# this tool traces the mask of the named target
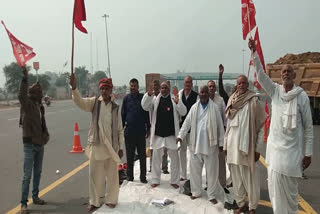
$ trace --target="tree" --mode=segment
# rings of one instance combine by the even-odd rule
[[[88,75],[89,71],[87,70],[86,70],[85,66],[80,66],[75,68],[75,75],[77,83],[77,86],[80,92],[82,92],[82,95],[85,95],[86,91],[87,93],[88,85]]]
[[[55,85],[58,87],[68,87],[69,73],[61,73],[56,80]]]
[[[107,77],[105,72],[103,71],[99,71],[95,72],[92,79],[93,83],[97,83],[96,84],[103,78]]]
[[[56,84],[55,83],[58,77],[58,74],[50,71],[46,71],[44,74],[50,77],[50,85]]]
[[[20,66],[15,62],[13,62],[9,65],[5,65],[3,69],[4,74],[6,78],[6,82],[5,85],[8,91],[8,92],[16,94],[19,90],[20,82],[23,76],[22,70]],[[30,66],[27,66],[27,70],[30,71]]]

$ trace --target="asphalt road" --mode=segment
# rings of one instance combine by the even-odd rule
[[[47,187],[51,187],[43,197],[49,204],[42,207],[31,205],[32,213],[87,213],[86,209],[88,200],[88,167],[83,168],[60,184],[56,186],[51,184],[82,164],[88,160],[84,154],[69,154],[73,144],[73,135],[74,123],[78,121],[82,147],[86,144],[87,133],[91,117],[91,113],[85,113],[79,109],[70,101],[63,101],[53,102],[51,106],[46,108],[46,113],[47,123],[51,137],[50,141],[45,147],[45,154],[40,189],[41,190]],[[6,213],[19,205],[21,192],[23,157],[23,147],[22,143],[21,130],[18,126],[19,118],[19,108],[10,109],[0,110],[0,168],[1,172],[0,177],[0,213]],[[306,172],[308,180],[300,180],[300,194],[316,212],[320,212],[320,164],[319,149],[320,127],[315,125],[314,130],[315,135],[314,148],[314,154],[310,168]],[[261,200],[269,201],[267,190],[266,170],[264,166],[259,163],[259,167],[261,182]],[[272,213],[271,208],[264,206],[260,206],[257,213]],[[264,155],[265,145],[260,145]],[[60,170],[60,174],[56,174],[56,170]]]

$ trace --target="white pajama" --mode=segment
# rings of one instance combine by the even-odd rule
[[[118,200],[119,190],[119,179],[117,163],[110,158],[104,160],[96,160],[90,159],[89,166],[89,201],[90,205],[93,205],[100,208],[100,198],[103,188],[103,187],[106,182],[105,199],[105,203],[117,204]]]
[[[274,214],[296,214],[298,211],[298,184],[297,177],[292,177],[286,176],[275,171],[268,167],[268,185],[269,195],[273,208],[273,210]]]
[[[189,146],[190,134],[189,132],[182,141],[180,145],[179,155],[180,161],[180,170],[181,168],[180,174],[181,178],[187,179],[187,162],[188,164],[187,157],[187,147]]]
[[[157,149],[153,149],[153,153],[152,170],[151,172],[152,176],[152,184],[160,184],[161,176],[161,167],[162,159],[164,152],[164,147]],[[180,184],[180,177],[179,179],[180,172],[179,163],[178,150],[174,149],[167,148],[167,152],[171,161],[170,164],[170,169],[171,181],[170,179],[171,184]]]
[[[215,199],[219,201],[224,202],[224,191],[222,187],[219,182],[218,175],[219,169],[218,154],[217,150],[212,153],[208,155],[191,153],[190,162],[190,179],[191,189],[192,195],[196,197],[200,197],[202,190],[202,174],[203,164],[205,164],[206,173],[207,177],[207,192],[209,200]]]
[[[244,165],[239,165],[231,164],[229,165],[232,176],[233,187],[235,198],[236,201],[238,206],[241,207],[245,204],[246,200],[246,196],[248,195],[249,203],[249,210],[255,209],[257,208],[260,197],[260,183],[258,169],[256,166],[253,175],[249,167]]]

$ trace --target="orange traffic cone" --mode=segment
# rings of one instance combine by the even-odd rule
[[[78,125],[79,124],[75,123],[74,130],[74,141],[72,151],[71,149],[70,153],[80,153],[84,152],[84,150],[81,145],[79,131]]]

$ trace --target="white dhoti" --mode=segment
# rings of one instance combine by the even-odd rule
[[[181,178],[186,179],[187,179],[187,149],[189,145],[190,135],[190,133],[188,133],[182,141],[180,145],[179,155],[180,161],[180,167],[181,169],[180,174]]]
[[[164,148],[166,147],[163,147],[159,149],[153,149],[153,153],[152,170],[151,172],[152,176],[152,184],[160,184],[161,176],[161,167],[162,159],[164,152]],[[167,148],[167,152],[171,161],[170,168],[171,180],[171,184],[180,184],[180,179],[179,177],[180,173],[179,160],[178,151],[175,149],[171,149]]]
[[[296,214],[298,211],[298,184],[297,177],[292,177],[284,175],[273,170],[269,167],[268,168],[268,187],[269,195],[272,205],[274,214]]]
[[[236,201],[238,206],[241,207],[245,205],[246,200],[246,196],[248,196],[249,202],[249,210],[255,209],[257,208],[260,197],[260,183],[258,169],[256,166],[253,175],[249,167],[244,165],[240,165],[230,164],[229,166],[232,176],[233,187],[235,198]]]
[[[100,198],[103,188],[104,184],[106,183],[105,199],[105,203],[113,204],[117,204],[118,200],[119,190],[119,181],[118,168],[117,163],[110,158],[104,160],[94,160],[90,159],[89,166],[89,201],[90,205],[93,205],[100,208]]]
[[[207,192],[209,200],[215,199],[219,201],[224,202],[224,191],[222,187],[219,182],[219,170],[218,153],[217,151],[212,154],[207,155],[191,153],[190,162],[190,182],[192,195],[196,197],[200,197],[202,190],[202,174],[203,164],[205,164],[206,173],[207,177]]]

